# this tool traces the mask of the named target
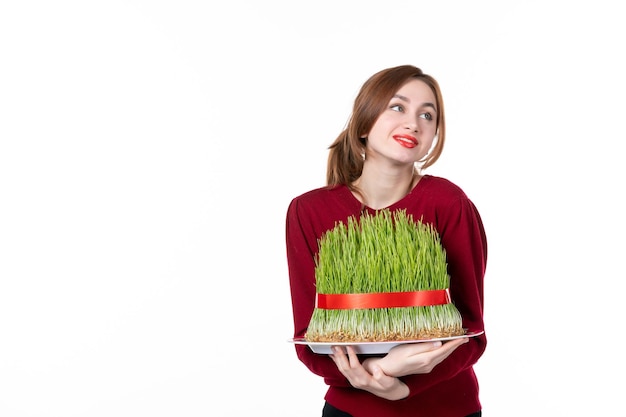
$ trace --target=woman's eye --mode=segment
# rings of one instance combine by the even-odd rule
[[[420,117],[427,120],[433,120],[432,114],[428,113],[423,113],[418,117]]]
[[[391,110],[400,112],[404,110],[403,106],[397,104],[395,105],[391,105],[390,108]]]

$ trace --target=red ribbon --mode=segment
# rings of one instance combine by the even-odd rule
[[[316,307],[322,309],[354,309],[387,308],[425,306],[441,305],[451,303],[451,299],[449,289],[441,290],[427,290],[404,292],[364,293],[342,294],[317,294],[316,303]]]

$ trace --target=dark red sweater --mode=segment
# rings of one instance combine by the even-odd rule
[[[478,392],[478,384],[472,367],[482,355],[486,347],[486,335],[471,338],[428,374],[411,375],[401,378],[410,388],[409,397],[398,401],[386,400],[362,390],[353,388],[328,356],[313,353],[307,345],[295,345],[298,358],[314,373],[323,377],[329,387],[325,399],[335,407],[357,417],[400,417],[404,416],[427,417],[463,417],[481,409]],[[483,284],[487,255],[487,242],[481,218],[475,206],[458,186],[443,178],[425,175],[407,196],[388,209],[404,209],[415,218],[434,225],[440,236],[447,255],[451,297],[463,317],[463,326],[471,331],[483,330]],[[361,214],[362,205],[344,185],[333,189],[321,188],[307,192],[293,199],[288,208],[286,222],[286,243],[294,322],[294,337],[304,336],[315,305],[315,257],[318,251],[318,239],[339,221],[347,222],[348,217]]]

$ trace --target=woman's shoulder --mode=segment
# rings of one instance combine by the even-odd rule
[[[449,221],[455,222],[459,222],[459,216],[480,217],[474,204],[463,189],[460,186],[448,179],[436,176],[429,175],[423,177],[418,185],[422,184],[418,192],[414,193],[409,204],[409,208],[424,215],[441,226]]]
[[[317,209],[326,206],[335,202],[340,202],[347,203],[351,202],[354,198],[348,188],[344,185],[339,185],[337,186],[324,186],[309,190],[293,198],[290,205],[293,206],[297,205],[301,207],[308,207],[313,209]]]
[[[467,198],[467,196],[463,189],[458,185],[450,180],[439,176],[431,175],[425,175],[421,180],[423,190],[429,194],[434,193],[444,199]]]
[[[293,198],[293,200],[304,202],[312,202],[325,199],[330,195],[337,193],[340,189],[345,187],[338,186],[334,187],[323,186],[317,188],[311,189],[300,194]]]
[[[343,185],[329,187],[321,187],[307,191],[293,198],[288,207],[287,214],[288,221],[303,222],[313,226],[318,234],[331,228],[338,221],[343,221],[350,215],[358,214],[361,210],[361,204],[352,193],[347,186]]]

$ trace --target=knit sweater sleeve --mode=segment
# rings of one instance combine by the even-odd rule
[[[433,221],[440,234],[442,243],[447,255],[451,297],[463,317],[463,327],[471,331],[484,331],[483,314],[483,282],[487,258],[487,241],[482,221],[475,205],[462,193],[439,207],[434,217]],[[410,397],[420,393],[441,382],[449,379],[473,366],[485,351],[487,339],[485,334],[469,338],[469,343],[460,346],[446,359],[427,374],[408,375],[402,379],[410,388]]]
[[[294,337],[304,337],[315,306],[316,291],[315,286],[315,257],[317,253],[317,242],[319,231],[316,233],[320,223],[320,215],[324,211],[309,204],[303,204],[301,200],[297,198],[289,204],[286,220],[286,247],[294,324]],[[346,378],[342,375],[330,357],[314,353],[308,346],[296,344],[295,347],[298,359],[314,373],[323,377],[328,385],[342,386],[349,387],[350,385]],[[322,214],[322,219],[327,217]]]

